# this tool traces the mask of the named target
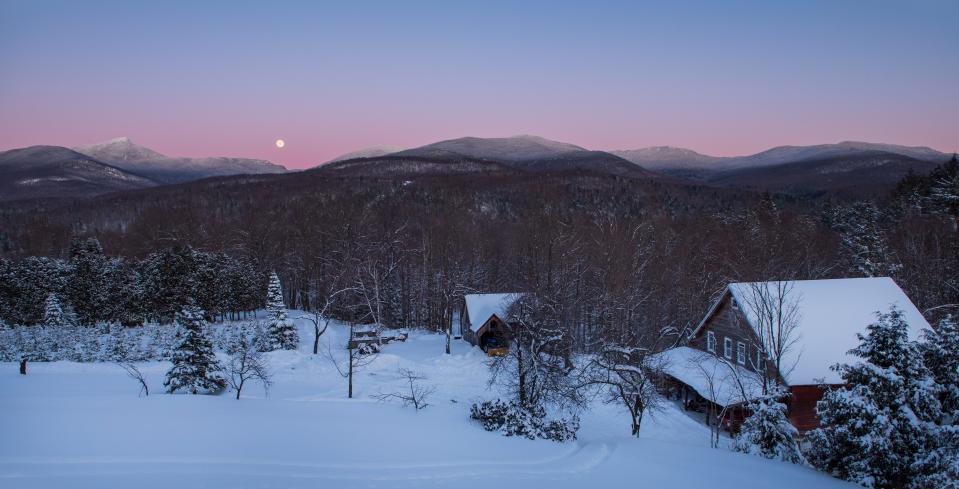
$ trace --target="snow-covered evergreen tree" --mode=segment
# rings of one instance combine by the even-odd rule
[[[891,248],[880,224],[880,212],[875,205],[869,202],[859,202],[852,205],[836,209],[830,217],[832,227],[838,231],[840,235],[843,253],[850,264],[850,270],[866,277],[894,276],[901,269],[901,265]]]
[[[936,382],[942,389],[940,397],[941,405],[945,423],[959,424],[959,323],[952,316],[947,316],[940,321],[934,331],[926,330],[921,345],[925,364],[932,374]]]
[[[116,362],[132,361],[131,355],[133,347],[127,340],[127,336],[125,330],[126,328],[117,323],[108,323],[106,327],[105,341],[105,345],[103,349],[103,360],[107,361]]]
[[[203,311],[191,301],[177,316],[177,323],[180,328],[180,341],[173,351],[171,360],[173,364],[172,368],[167,372],[164,385],[169,393],[180,391],[196,394],[202,391],[213,393],[221,391],[226,385],[222,367],[216,358],[210,341],[207,337],[204,330],[206,323],[203,317]]]
[[[269,350],[276,350],[280,349],[289,350],[295,350],[298,345],[298,335],[294,324],[288,317],[287,309],[283,300],[281,285],[277,274],[273,272],[268,286],[266,303],[268,327],[267,329]]]
[[[46,299],[43,320],[43,324],[48,327],[61,328],[69,325],[70,323],[60,303],[58,296],[54,293],[50,293]]]
[[[923,361],[918,344],[908,339],[908,326],[901,311],[894,308],[888,313],[878,314],[878,320],[867,328],[867,335],[860,335],[860,345],[849,352],[863,359],[853,365],[834,365],[848,387],[828,390],[816,407],[822,426],[806,435],[811,447],[806,458],[815,466],[838,477],[873,488],[924,487],[927,480],[945,472],[948,459],[929,455],[939,453],[944,435],[936,423],[942,416],[938,398],[939,390]]]
[[[745,419],[735,440],[733,446],[735,451],[757,455],[769,459],[775,459],[798,464],[803,463],[804,459],[796,440],[798,433],[796,429],[789,421],[786,415],[787,408],[780,400],[785,394],[778,390],[773,391],[750,403],[748,407],[751,414]]]

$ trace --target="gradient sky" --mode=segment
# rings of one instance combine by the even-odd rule
[[[412,146],[465,135],[487,137],[534,134],[595,149],[623,149],[659,145],[680,146],[715,155],[748,154],[780,144],[811,144],[855,140],[930,146],[949,153],[959,149],[959,0],[740,2],[400,2],[88,1],[0,0],[0,150],[42,143],[70,146],[124,136],[168,155],[260,157],[292,167],[311,166],[342,153],[377,144]],[[280,136],[288,142],[283,150],[272,144]]]

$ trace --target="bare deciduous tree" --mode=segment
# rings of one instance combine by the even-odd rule
[[[398,399],[402,401],[405,407],[412,405],[417,411],[429,406],[428,399],[435,391],[435,387],[430,385],[424,385],[420,382],[427,378],[423,375],[406,368],[399,369],[400,375],[406,380],[408,389],[403,392],[397,392],[373,395],[372,397],[381,401],[386,401],[392,399]]]
[[[605,344],[597,354],[592,356],[590,361],[583,373],[582,387],[600,385],[608,388],[606,402],[620,404],[629,411],[631,419],[631,433],[634,437],[639,435],[644,414],[657,408],[663,398],[654,383],[655,379],[662,367],[650,354],[650,350],[644,347],[610,344]]]
[[[539,406],[546,401],[562,404],[579,402],[575,380],[571,376],[574,366],[571,360],[571,346],[570,337],[560,324],[556,303],[535,294],[528,294],[515,302],[509,309],[507,323],[509,347],[506,355],[496,357],[492,363],[490,383],[501,383],[516,393],[516,399],[521,406]]]
[[[753,369],[761,376],[764,394],[770,390],[770,383],[777,385],[795,368],[795,362],[784,364],[788,352],[792,350],[798,340],[798,326],[801,319],[799,308],[800,297],[792,281],[774,281],[770,282],[754,282],[749,284],[743,298],[747,310],[743,313],[748,316],[757,335],[758,343],[755,347],[763,353],[760,358],[748,358]],[[772,364],[772,371],[768,371],[767,362]]]
[[[242,390],[248,381],[255,380],[260,382],[266,393],[272,385],[272,377],[267,366],[264,354],[257,346],[256,329],[248,326],[242,329],[238,336],[228,347],[228,352],[232,356],[227,369],[229,385],[236,391],[236,400],[240,399]]]
[[[378,354],[378,349],[363,348],[366,344],[360,345],[356,336],[356,322],[350,321],[349,338],[346,346],[347,350],[347,356],[344,363],[337,359],[329,343],[327,347],[326,355],[337,371],[342,377],[347,379],[348,385],[348,398],[353,398],[353,384],[354,374],[359,370],[373,362]]]
[[[118,365],[122,367],[130,377],[138,382],[140,386],[140,390],[138,393],[138,397],[141,393],[149,397],[149,389],[144,376],[141,371],[137,368],[135,364],[127,362],[128,363],[118,363]]]

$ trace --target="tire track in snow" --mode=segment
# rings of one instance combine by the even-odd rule
[[[420,481],[482,478],[522,477],[558,477],[586,473],[603,464],[615,449],[614,445],[602,442],[582,443],[566,454],[550,459],[536,461],[447,463],[443,464],[305,464],[240,460],[156,458],[149,459],[125,458],[13,459],[0,459],[0,480],[60,478],[108,478],[115,476],[138,474],[144,475],[185,476],[200,474],[207,476],[223,475],[264,477],[353,481]]]

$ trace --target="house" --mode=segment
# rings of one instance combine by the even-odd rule
[[[487,351],[494,348],[503,348],[507,346],[506,329],[509,308],[524,294],[518,293],[495,293],[491,294],[469,294],[464,296],[463,309],[459,315],[460,321],[460,330],[464,340]]]
[[[917,339],[921,330],[931,328],[917,308],[890,277],[741,283],[730,283],[692,333],[686,345],[657,354],[675,395],[683,396],[688,406],[706,405],[727,416],[721,422],[732,428],[742,417],[744,401],[760,395],[764,382],[778,380],[787,387],[790,395],[787,401],[789,419],[801,433],[819,426],[814,407],[823,395],[823,388],[842,386],[841,376],[829,367],[838,363],[853,363],[859,359],[847,352],[859,345],[858,334],[865,334],[867,326],[875,321],[877,312],[887,312],[892,305],[901,310],[910,326],[909,337]]]

